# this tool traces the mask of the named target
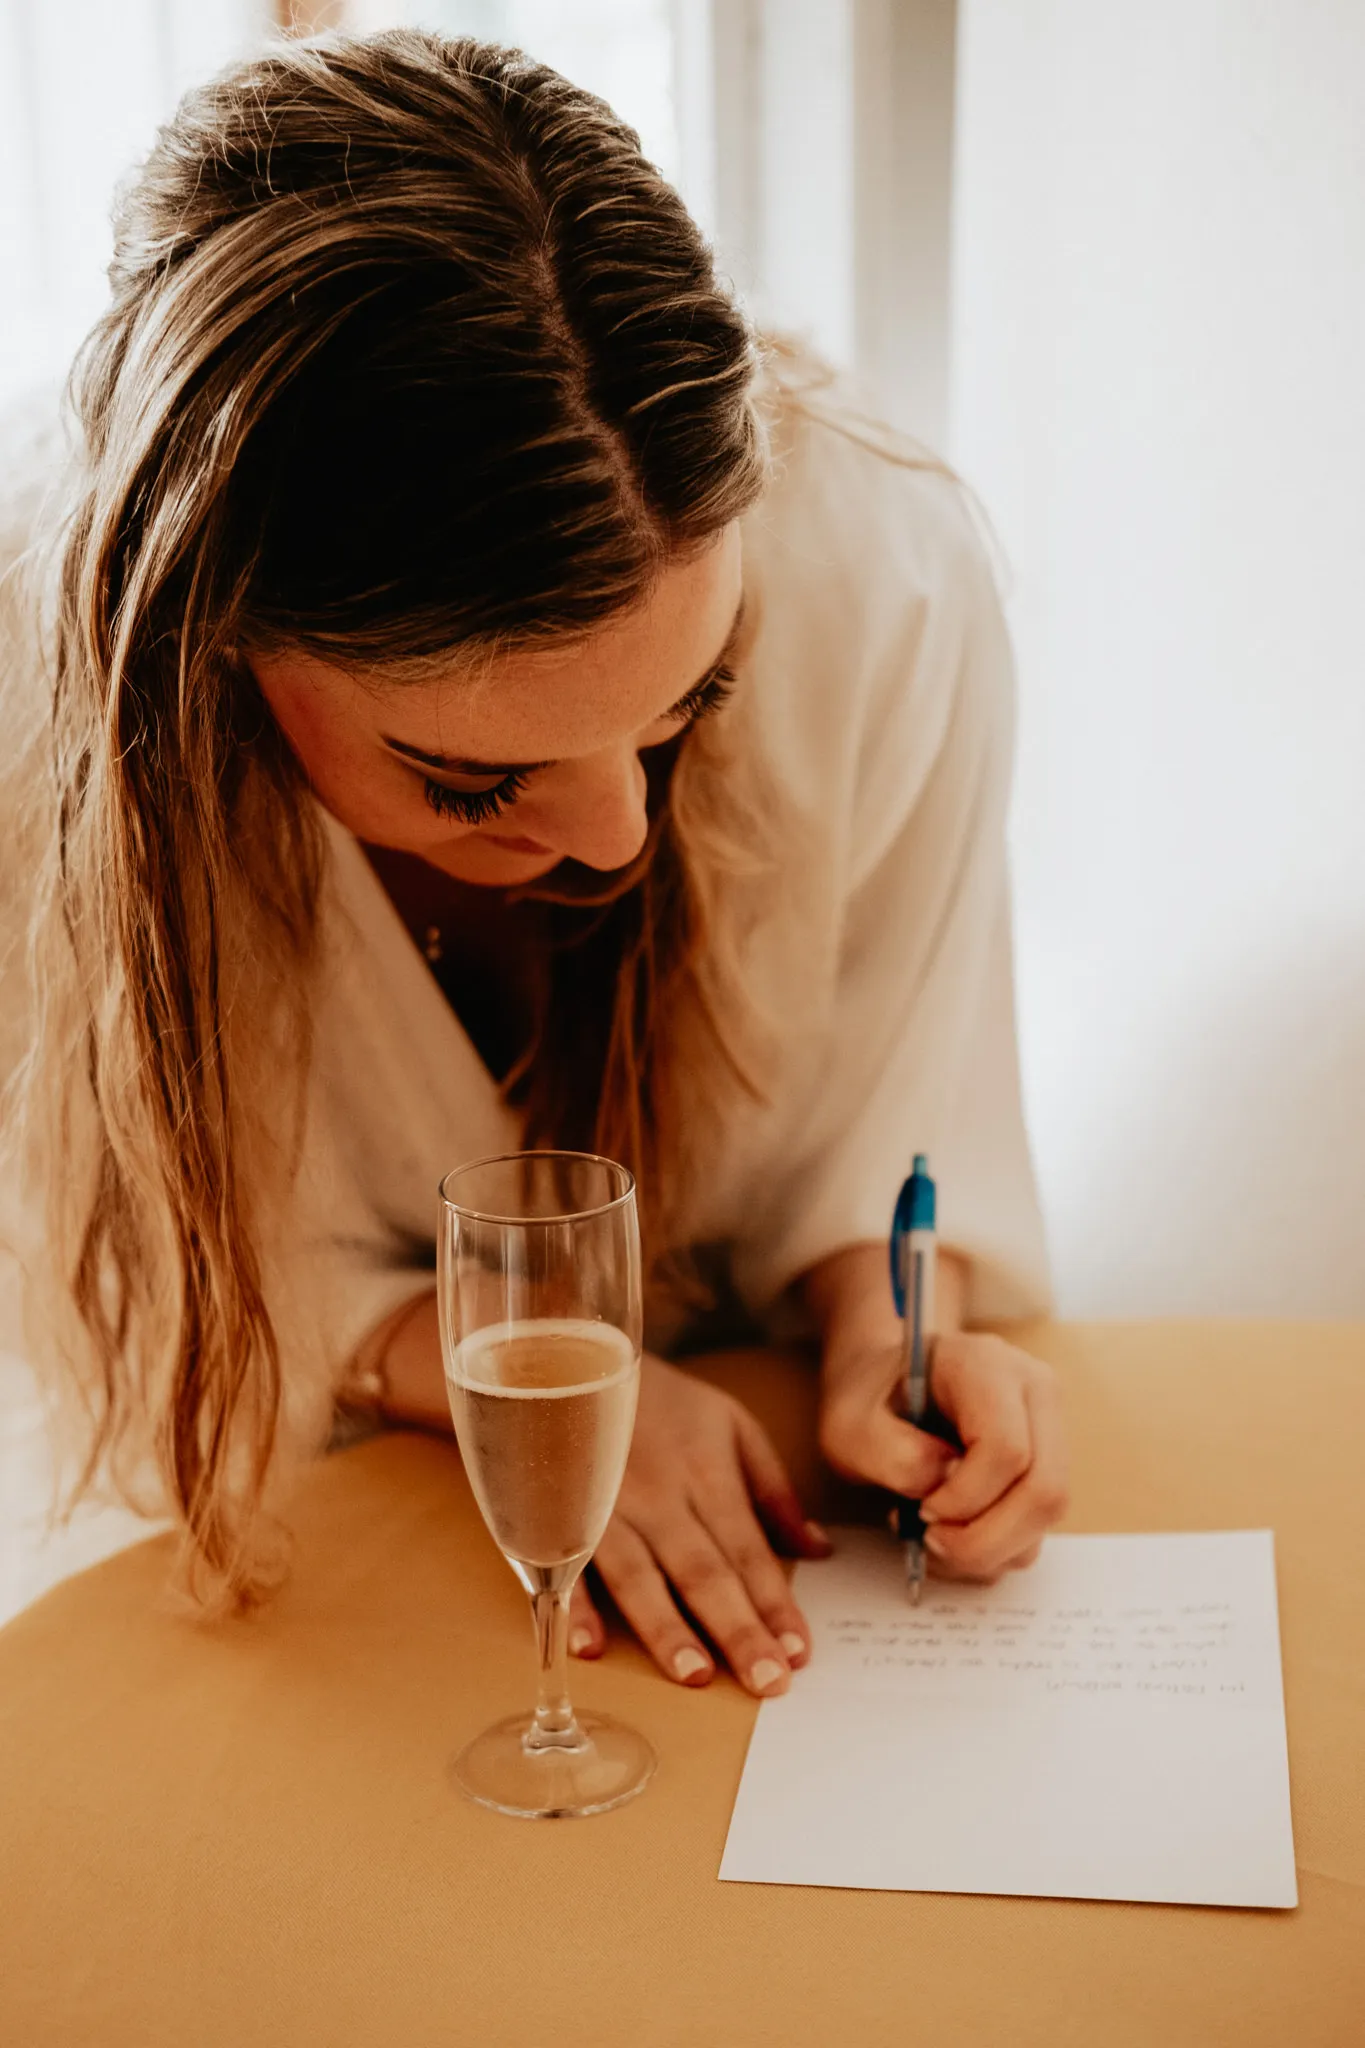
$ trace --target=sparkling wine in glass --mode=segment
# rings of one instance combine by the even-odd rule
[[[640,1253],[633,1178],[621,1165],[592,1155],[538,1150],[458,1167],[442,1181],[438,1287],[447,1390],[465,1468],[487,1527],[530,1597],[541,1669],[535,1714],[510,1717],[477,1736],[452,1764],[458,1785],[480,1803],[520,1816],[566,1816],[606,1811],[642,1790],[656,1764],[645,1738],[603,1715],[575,1714],[566,1691],[569,1596],[609,1521],[624,1472],[638,1396],[642,1327]]]

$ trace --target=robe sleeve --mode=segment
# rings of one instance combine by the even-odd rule
[[[295,1200],[294,1275],[305,1274],[307,1293],[317,1319],[316,1337],[331,1390],[341,1394],[352,1379],[355,1357],[367,1338],[400,1307],[435,1288],[436,1278],[432,1242],[398,1232],[377,1218],[350,1163],[335,1146],[315,1141]]]
[[[765,1307],[819,1260],[855,1242],[885,1241],[898,1189],[916,1152],[926,1153],[939,1190],[940,1243],[969,1261],[968,1314],[975,1320],[1037,1313],[1049,1305],[1048,1261],[1022,1109],[1016,1042],[1005,822],[1013,744],[1013,666],[1006,629],[985,551],[964,514],[951,520],[931,588],[907,594],[900,626],[887,639],[864,715],[833,994],[813,1079],[784,1136],[770,1176],[775,1190],[735,1261],[735,1280],[752,1306]]]

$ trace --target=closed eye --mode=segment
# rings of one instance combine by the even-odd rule
[[[669,719],[681,724],[692,723],[717,713],[724,708],[734,694],[737,678],[733,670],[725,664],[720,664],[705,680],[690,691],[671,708],[667,715]]]
[[[428,804],[437,815],[476,825],[488,822],[512,806],[527,785],[527,774],[513,770],[491,787],[480,789],[459,789],[428,776],[423,779],[424,794]]]

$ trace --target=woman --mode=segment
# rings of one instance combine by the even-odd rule
[[[887,455],[801,390],[796,365],[756,353],[683,207],[603,105],[514,53],[411,33],[280,49],[187,99],[122,206],[108,310],[78,362],[79,479],[57,550],[44,692],[20,663],[9,694],[33,707],[23,781],[47,876],[34,937],[36,1033],[25,1076],[29,1169],[47,1184],[46,1225],[33,1251],[35,1336],[84,1393],[94,1468],[177,1517],[203,1594],[245,1603],[269,1584],[271,1501],[291,1462],[326,1442],[336,1399],[366,1398],[390,1419],[448,1427],[430,1276],[435,1181],[453,1162],[529,1142],[589,1146],[630,1162],[640,1181],[656,1331],[675,1337],[708,1289],[768,1321],[803,1314],[822,1340],[822,1449],[839,1471],[925,1498],[941,1568],[986,1578],[1030,1559],[1063,1498],[1057,1398],[1045,1368],[994,1338],[958,1334],[961,1318],[1036,1307],[1046,1284],[1013,1056],[1003,838],[1010,710],[1008,653],[988,570],[951,478]],[[823,1552],[762,1429],[734,1400],[651,1355],[627,1479],[596,1565],[623,1614],[671,1678],[704,1685],[722,1656],[755,1693],[783,1690],[808,1641],[774,1551]],[[948,1244],[933,1389],[963,1455],[894,1414],[899,1337],[885,1276],[885,1229],[912,1150],[934,1154]],[[595,1655],[605,1633],[584,1590],[573,1641]]]

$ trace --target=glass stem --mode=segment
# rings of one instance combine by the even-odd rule
[[[534,1588],[531,1595],[539,1662],[538,1696],[534,1719],[523,1741],[528,1750],[581,1748],[585,1740],[573,1713],[567,1686],[567,1649],[569,1606],[573,1580],[566,1584],[542,1583]]]

